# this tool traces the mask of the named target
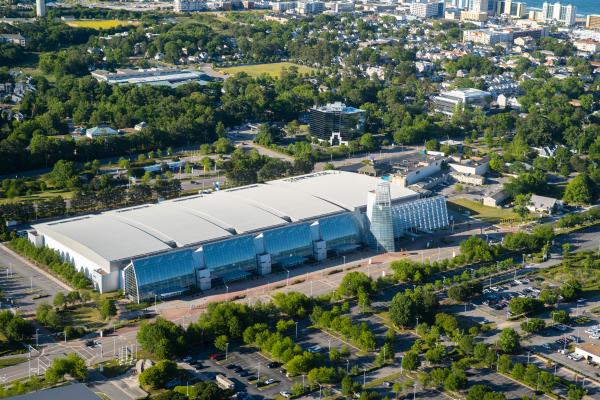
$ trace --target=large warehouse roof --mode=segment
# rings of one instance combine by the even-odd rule
[[[213,241],[237,234],[260,231],[292,222],[314,219],[356,209],[366,205],[368,191],[375,189],[378,179],[348,172],[328,171],[217,192],[209,195],[187,197],[155,204],[150,204],[81,217],[34,225],[38,232],[87,258],[105,266],[112,261],[126,260],[164,251],[171,248],[190,246]],[[397,185],[391,185],[392,200],[415,197],[415,192]]]

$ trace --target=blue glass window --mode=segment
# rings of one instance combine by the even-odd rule
[[[180,293],[189,289],[196,284],[195,273],[192,252],[191,250],[184,250],[150,257],[133,261],[125,270],[125,292],[139,302],[140,301],[153,299],[155,295],[162,297]]]
[[[206,267],[210,270],[213,277],[217,277],[235,271],[249,271],[257,268],[256,250],[254,244],[254,238],[250,236],[244,236],[219,242],[208,244],[203,247],[204,256]]]
[[[327,250],[335,250],[335,249],[348,244],[358,244],[360,241],[360,235],[357,223],[352,214],[342,214],[325,218],[319,220],[319,227],[322,240],[325,240],[327,244]]]
[[[307,257],[313,254],[311,233],[309,224],[304,223],[300,224],[290,225],[285,227],[267,231],[263,233],[265,249],[267,253],[271,254],[271,259],[272,263],[277,263],[281,260],[284,260],[293,257]]]

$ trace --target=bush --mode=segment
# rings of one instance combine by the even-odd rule
[[[87,377],[87,368],[84,360],[74,353],[72,353],[64,357],[54,359],[51,366],[46,370],[45,375],[46,380],[51,383],[57,382],[63,379],[66,374],[68,374],[76,379],[82,380]]]

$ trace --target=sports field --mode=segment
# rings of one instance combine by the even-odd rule
[[[116,28],[114,27],[136,24],[132,21],[118,20],[113,19],[111,20],[76,20],[65,22],[70,26],[74,27],[87,28],[97,29],[98,30]]]
[[[261,75],[265,73],[273,77],[279,77],[283,68],[289,68],[293,66],[297,67],[299,72],[305,74],[317,71],[313,68],[288,62],[281,62],[277,63],[258,64],[237,66],[233,67],[221,68],[218,70],[224,74],[233,75],[239,72],[244,72],[254,77]]]

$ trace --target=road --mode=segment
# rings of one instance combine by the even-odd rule
[[[0,243],[0,287],[4,293],[5,298],[12,300],[12,307],[28,315],[36,309],[38,304],[44,301],[48,302],[56,293],[70,291],[69,287],[55,278],[50,276],[33,265],[27,260],[17,255]],[[7,304],[0,304],[0,309],[9,305]],[[35,300],[34,297],[40,297]]]

